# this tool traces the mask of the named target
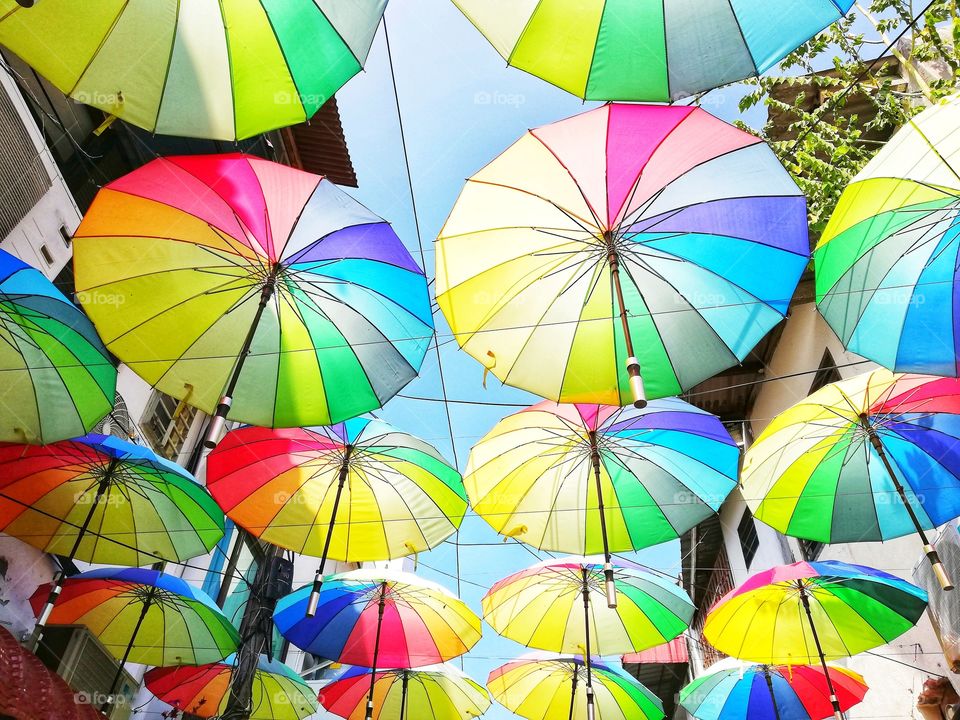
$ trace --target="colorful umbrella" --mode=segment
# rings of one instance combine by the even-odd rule
[[[797,563],[758,573],[722,598],[710,612],[704,626],[704,637],[721,652],[740,659],[772,664],[811,664],[819,661],[825,673],[829,672],[825,661],[851,656],[890,642],[911,628],[927,608],[927,595],[923,590],[901,579],[874,569],[835,561]],[[842,709],[828,673],[826,677],[835,716],[842,719]]]
[[[144,448],[110,436],[92,434],[77,439],[41,446],[0,444],[0,530],[46,552],[88,562],[137,566],[161,560],[181,561],[208,553],[224,534],[224,516],[214,501],[187,471]],[[46,619],[63,586],[64,576],[58,573],[38,621],[35,637],[38,642]]]
[[[251,427],[230,432],[207,460],[207,485],[214,497],[237,524],[271,544],[321,558],[308,613],[315,608],[327,558],[349,562],[385,560],[432,549],[457,530],[468,506],[460,475],[432,446],[381,421],[359,418],[326,428],[275,430]]]
[[[757,137],[730,126],[698,108],[612,104],[530,132],[468,181],[440,235],[437,246],[437,300],[461,346],[505,383],[562,403],[644,404],[644,387],[649,398],[672,396],[740,362],[771,328],[781,321],[809,255],[805,198],[769,148]]]
[[[696,610],[688,597],[674,582],[654,575],[635,563],[620,560],[614,570],[615,611],[609,609],[604,582],[604,564],[587,558],[569,557],[540,563],[497,582],[482,599],[484,618],[499,634],[529,647],[561,653],[615,655],[636,652],[668,642],[686,630]]]
[[[372,720],[374,705],[374,690],[377,668],[415,668],[444,662],[467,652],[481,637],[481,621],[465,604],[440,585],[425,581],[409,573],[374,569],[353,571],[331,576],[323,585],[315,615],[306,618],[312,587],[306,586],[279,601],[273,618],[278,628],[292,644],[315,655],[344,663],[372,668],[365,719]]]
[[[792,666],[753,665],[746,667],[728,669],[698,677],[680,692],[680,704],[697,720],[821,720],[834,714],[824,671],[821,667],[804,665]],[[868,689],[862,677],[849,669],[830,666],[829,674],[843,713],[862,701]]]
[[[574,3],[557,0],[453,0],[510,65],[524,70],[584,99],[665,102],[689,96],[766,72],[801,44],[844,15],[855,0],[750,0],[734,2],[727,0],[636,2],[589,0]]]
[[[548,550],[589,555],[603,551],[607,565],[611,563],[611,553],[638,549],[674,539],[714,513],[737,483],[739,449],[718,419],[676,398],[653,401],[643,410],[591,405],[559,405],[546,401],[505,418],[472,449],[464,482],[475,511],[500,533]]]
[[[511,711],[529,720],[593,720],[595,716],[601,720],[659,720],[665,717],[661,701],[651,691],[631,677],[596,658],[585,664],[580,656],[549,658],[522,658],[495,669],[488,678],[488,688],[495,699]],[[593,688],[593,694],[587,693],[588,686]]]
[[[84,625],[120,662],[108,695],[113,695],[127,661],[147,665],[164,666],[184,664],[195,665],[216,662],[235,652],[241,639],[235,628],[209,597],[177,577],[150,569],[134,568],[106,568],[85,572],[67,579],[48,619],[49,625]],[[41,586],[29,600],[38,613],[50,594],[50,586]]]
[[[374,688],[374,720],[409,720],[410,716],[421,717],[427,711],[431,720],[466,720],[483,715],[492,704],[485,688],[451,665],[444,665],[416,670],[401,669],[377,671]],[[372,671],[362,668],[351,668],[336,681],[323,687],[320,695],[321,703],[328,712],[348,720],[360,720],[364,718]]]
[[[20,0],[0,0],[0,42],[27,62],[65,94],[154,133],[225,140],[241,139],[308,120],[339,88],[363,68],[387,0],[356,0],[346,3],[323,0],[288,2],[265,0],[203,2],[99,0],[81,3],[70,0],[44,0],[26,10]]]
[[[90,322],[77,307],[67,300],[40,272],[0,249],[0,371],[3,377],[3,390],[0,399],[0,442],[48,443],[82,435],[92,429],[113,407],[117,372],[112,361]]]
[[[75,238],[75,268],[80,297],[110,349],[151,385],[221,419],[211,424],[208,441],[217,436],[224,417],[264,427],[332,424],[381,406],[417,374],[434,329],[425,277],[389,225],[325,179],[250,156],[231,154],[158,159],[101,189]]]
[[[189,715],[204,718],[220,716],[226,710],[237,656],[230,656],[222,662],[197,666],[184,665],[151,669],[143,677],[144,684],[158,699]],[[307,683],[288,666],[278,661],[261,656],[254,675],[252,690],[252,702],[249,718],[253,720],[303,720],[319,710],[317,694]]]
[[[960,316],[951,310],[960,304],[960,289],[954,281],[958,262],[957,199],[960,194],[960,141],[955,130],[960,122],[960,95],[945,102],[925,111],[897,132],[846,189],[814,253],[817,301],[821,312],[847,348],[890,369],[957,377],[960,371]]]
[[[947,590],[952,586],[937,553],[925,532],[960,516],[960,454],[956,449],[960,435],[960,380],[914,375],[901,375],[879,370],[826,386],[774,419],[746,454],[742,479],[744,496],[758,519],[789,535],[827,543],[883,541],[917,531],[940,582]]]

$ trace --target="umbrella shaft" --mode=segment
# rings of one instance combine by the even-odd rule
[[[865,417],[861,417],[861,422],[866,429],[872,445],[880,458],[889,477],[923,544],[925,553],[933,569],[935,575],[941,587],[946,591],[953,590],[954,586],[944,567],[937,551],[929,539],[908,497],[902,484],[899,480],[887,455],[881,439]]]
[[[591,657],[590,626],[590,611],[588,577],[588,571],[583,567],[582,572],[583,586],[582,591],[584,608],[585,626],[585,655],[584,659],[586,671],[586,692],[588,711],[588,718],[592,717],[593,695],[592,680]]]
[[[764,670],[764,674],[769,691],[773,708],[775,720],[781,720],[772,678],[769,669],[765,668]]]
[[[224,393],[208,426],[203,445],[209,449],[216,447],[218,437],[231,407],[234,394],[246,359],[249,354],[256,333],[266,307],[275,291],[277,276],[276,266],[268,276],[262,289],[259,303],[251,325],[248,331]]]
[[[131,635],[131,638],[126,648],[110,686],[107,698],[100,708],[102,713],[108,714],[114,701],[114,695],[117,691],[127,661],[137,638],[137,636],[149,610],[154,593],[154,589],[151,589],[144,601],[142,610]]]
[[[401,705],[400,709],[399,720],[405,720],[408,689],[408,675],[406,671],[402,671],[402,686]]]
[[[574,664],[574,669],[572,681],[572,690],[569,711],[568,720],[573,720],[578,679],[578,674],[576,670],[576,666]]]
[[[629,325],[628,314],[623,294],[619,271],[619,257],[613,246],[612,234],[607,233],[607,241],[610,246],[608,258],[615,293],[617,300],[627,354],[626,364],[633,403],[636,408],[641,409],[647,406],[647,401],[639,362],[635,355],[633,343]]]
[[[74,543],[67,558],[68,562],[72,563],[92,520],[101,499],[108,489],[112,476],[119,461],[111,458],[110,464],[98,484],[97,491],[84,521],[79,529]],[[35,653],[39,647],[42,640],[46,622],[62,589],[66,576],[63,570],[56,573],[53,585],[44,606],[38,615],[38,620],[29,643],[31,650]]]
[[[596,431],[589,431],[588,435],[591,449],[591,460],[594,472],[598,502],[598,508],[605,561],[604,568],[606,594],[608,607],[612,609],[617,607],[617,600],[613,574],[612,557],[610,551],[606,523],[606,514],[604,505],[601,472],[601,460],[597,440]]]
[[[830,696],[831,703],[836,717],[840,720],[844,717],[840,706],[826,660],[816,628],[809,602],[806,589],[801,585],[800,590],[801,601],[807,617],[823,671]]]
[[[374,705],[373,707],[376,679],[377,665],[379,658],[379,652],[382,624],[384,614],[386,594],[389,585],[384,581],[381,586],[381,593],[378,605],[378,618],[371,672],[371,680],[366,709],[366,720],[372,720]]]
[[[352,445],[346,444],[345,452],[338,478],[338,484],[321,558],[309,599],[306,613],[306,617],[314,617],[319,603],[319,597],[323,580],[323,575],[334,530],[343,491],[349,472],[349,462],[353,449]]]

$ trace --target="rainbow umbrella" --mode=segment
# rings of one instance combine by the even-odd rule
[[[645,397],[670,397],[740,362],[783,316],[809,255],[805,198],[769,148],[760,139],[723,122],[699,108],[611,104],[530,132],[468,181],[437,242],[437,300],[461,347],[507,384],[559,402],[644,405]]]
[[[226,709],[236,663],[236,655],[231,655],[222,662],[196,666],[185,665],[157,668],[148,671],[143,678],[146,688],[162,701],[189,715],[204,718],[220,717]],[[317,693],[286,664],[260,656],[253,680],[250,720],[303,720],[319,711]]]
[[[421,579],[409,573],[374,569],[353,571],[331,576],[323,585],[315,615],[308,618],[306,612],[311,602],[312,586],[306,586],[279,601],[274,614],[275,624],[286,639],[296,646],[319,657],[372,669],[365,718],[369,720],[373,717],[375,684],[378,668],[414,668],[441,663],[464,654],[481,638],[480,619],[459,599],[441,586]]]
[[[38,3],[0,0],[0,43],[17,54],[66,95],[154,133],[235,141],[308,120],[341,86],[362,69],[388,0],[325,1],[227,0],[216,2],[94,0],[78,3],[73,0],[44,0]]]
[[[40,272],[0,249],[0,372],[3,378],[3,389],[0,398],[0,442],[48,443],[82,435],[92,429],[113,407],[117,373],[109,354],[89,321],[78,308],[66,299]]]
[[[843,16],[852,7],[854,0],[750,0],[734,2],[727,0],[636,2],[609,0],[587,0],[575,3],[562,0],[453,0],[510,65],[530,73],[584,99],[668,102],[761,74],[769,70],[794,49]]]
[[[224,515],[210,496],[187,471],[144,448],[111,436],[93,434],[44,446],[0,444],[0,530],[46,552],[86,562],[137,566],[162,560],[181,561],[208,553],[224,534]],[[38,616],[37,642],[44,623],[63,586],[65,576],[58,573],[45,606]]]
[[[186,664],[196,665],[220,661],[237,650],[241,638],[230,621],[209,597],[177,577],[150,569],[134,568],[106,568],[85,572],[67,579],[48,619],[51,625],[84,625],[120,662],[108,695],[114,694],[127,661],[146,665],[163,666]],[[40,586],[30,600],[35,612],[39,612],[49,596],[50,586]]]
[[[376,671],[374,683],[374,720],[409,720],[412,706],[414,716],[419,717],[428,710],[430,720],[466,720],[483,715],[492,704],[485,688],[451,665],[444,664],[416,670],[402,669]],[[325,709],[334,715],[350,720],[360,720],[364,717],[372,670],[354,667],[346,671],[338,680],[323,687],[320,698]]]
[[[842,718],[843,712],[826,661],[852,656],[890,642],[911,628],[920,618],[927,606],[927,595],[923,590],[901,579],[876,569],[834,561],[796,563],[758,573],[722,598],[708,614],[704,627],[704,637],[721,652],[740,659],[769,664],[811,664],[819,662],[824,671],[835,717]]]
[[[639,549],[674,539],[713,514],[736,485],[740,451],[718,419],[679,399],[655,400],[642,410],[594,405],[558,405],[547,401],[509,416],[497,424],[471,451],[464,482],[474,510],[498,532],[548,550],[589,555],[603,551],[606,565],[611,565],[611,553]]]
[[[238,525],[273,545],[321,558],[307,615],[315,610],[327,558],[348,562],[386,560],[429,550],[457,531],[468,506],[460,475],[432,446],[379,420],[359,418],[326,428],[273,430],[249,427],[230,432],[207,459],[207,485],[212,495]]]
[[[956,96],[922,113],[902,127],[854,179],[843,194],[814,252],[817,303],[821,313],[847,348],[892,370],[957,377],[960,373],[960,318],[954,310],[960,302],[960,286],[956,285],[955,270],[958,264],[958,198],[960,194],[960,142],[955,131],[960,121],[960,96]]]
[[[595,652],[600,655],[620,655],[636,652],[668,642],[686,630],[696,610],[686,593],[673,582],[653,574],[641,566],[627,561],[619,561],[614,570],[615,612],[607,607],[604,564],[587,558],[571,557],[542,562],[497,582],[482,598],[484,618],[499,634],[529,647],[561,653]]]
[[[594,720],[594,716],[601,720],[660,720],[665,717],[661,700],[635,679],[595,658],[585,664],[581,656],[550,657],[528,656],[501,666],[490,673],[487,685],[495,700],[511,711],[529,720]]]
[[[332,424],[381,406],[416,375],[434,331],[425,277],[389,225],[323,178],[251,156],[229,154],[158,159],[101,189],[75,237],[75,268],[80,297],[109,348],[153,387],[216,416],[206,436],[210,447],[226,418],[266,427]]]
[[[697,720],[821,720],[834,714],[824,669],[816,666],[751,665],[747,667],[733,668],[700,676],[680,691],[680,703]],[[868,689],[862,677],[849,669],[831,666],[828,672],[843,713],[862,701]]]
[[[743,493],[757,519],[788,535],[829,543],[882,541],[916,532],[944,589],[953,586],[926,532],[960,516],[960,454],[957,449],[960,432],[960,380],[897,374],[881,369],[826,386],[775,418],[746,453],[742,475]]]

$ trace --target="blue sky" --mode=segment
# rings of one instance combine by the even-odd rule
[[[529,129],[587,110],[592,106],[506,64],[449,0],[406,0],[390,4],[386,16],[421,227],[426,271],[432,278],[434,267],[433,242],[466,180]],[[390,220],[415,257],[420,258],[404,164],[383,28],[379,30],[365,71],[337,95],[360,189],[351,193],[378,214]],[[471,514],[466,518],[459,536],[460,593],[479,614],[481,596],[495,580],[537,561],[534,551],[503,542],[482,520]],[[441,360],[449,399],[521,405],[537,402],[539,398],[492,381],[482,388],[482,366],[457,349],[441,316],[437,314]],[[401,428],[430,441],[452,461],[454,455],[443,404],[398,397],[379,414]],[[451,415],[456,457],[462,471],[472,445],[512,408],[508,406],[451,405]],[[499,637],[486,625],[483,639],[464,660],[464,670],[483,683],[490,670],[528,650]],[[419,573],[457,591],[457,553],[450,543],[420,557]],[[419,378],[405,389],[402,395],[438,399],[441,395],[437,356],[431,349]],[[638,553],[638,561],[677,575],[680,547],[675,541]],[[710,93],[703,107],[728,121],[738,117],[736,89]],[[497,720],[516,716],[495,705],[486,716]]]

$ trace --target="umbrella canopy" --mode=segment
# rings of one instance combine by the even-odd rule
[[[78,230],[75,242],[76,281],[84,304],[109,348],[151,385],[208,413],[266,427],[332,424],[381,406],[416,375],[434,331],[425,277],[390,226],[323,178],[251,156],[228,154],[159,159],[102,188]]]
[[[0,442],[48,443],[82,435],[92,429],[113,407],[117,373],[109,354],[86,316],[56,289],[40,272],[0,249],[0,371],[3,377],[3,395],[0,404]]]
[[[739,449],[718,419],[678,399],[655,400],[642,410],[594,405],[559,405],[546,401],[503,419],[471,451],[464,482],[474,510],[498,532],[546,550],[590,555],[639,549],[676,538],[715,512],[737,483]]]
[[[821,667],[804,665],[790,666],[751,665],[747,667],[729,669],[701,676],[680,691],[680,704],[697,720],[821,720],[834,715],[824,671]],[[868,689],[862,677],[849,669],[831,666],[829,673],[843,713],[862,701]]]
[[[189,715],[205,718],[220,716],[226,710],[237,657],[233,654],[222,662],[196,666],[179,666],[155,668],[144,674],[144,684],[158,699]],[[307,683],[288,666],[261,655],[253,678],[250,720],[303,720],[319,710],[317,694]]]
[[[644,403],[644,390],[652,398],[672,396],[741,361],[767,332],[781,321],[809,254],[805,197],[771,151],[759,138],[726,124],[699,108],[611,104],[530,132],[468,181],[437,242],[437,301],[461,346],[504,382],[558,402],[621,404]]]
[[[960,381],[929,376],[896,374],[880,369],[823,388],[775,418],[746,453],[742,478],[744,495],[756,518],[789,535],[829,543],[889,540],[917,531],[929,547],[925,532],[960,516],[960,457],[955,448],[960,437]]]
[[[960,96],[955,96],[944,103],[927,110],[902,127],[854,179],[844,193],[814,252],[817,300],[820,311],[847,348],[892,370],[957,377],[960,372],[960,315],[950,310],[960,304],[960,289],[955,278],[958,256],[957,228],[960,187],[960,139],[955,131],[960,119]]]
[[[488,678],[488,688],[495,699],[511,711],[529,720],[588,720],[586,685],[586,666],[580,656],[567,657],[519,659],[495,669]],[[599,720],[659,720],[665,717],[661,701],[647,688],[631,677],[596,658],[591,660],[595,705],[595,717]]]
[[[522,69],[584,99],[658,102],[675,100],[766,72],[801,44],[843,16],[855,0],[780,0],[775,3],[753,0],[732,3],[727,0],[640,2],[594,0],[572,3],[561,0],[453,0],[511,66]]]
[[[388,0],[356,0],[346,3],[324,0],[273,1],[269,0],[232,0],[182,3],[177,0],[92,0],[80,4],[70,0],[44,0],[27,9],[17,0],[0,0],[0,42],[25,60],[65,94],[154,133],[225,140],[241,139],[308,120],[336,91],[362,68]]]
[[[235,651],[241,638],[228,619],[208,596],[177,577],[149,569],[133,568],[120,569],[106,568],[89,571],[69,578],[49,617],[49,625],[85,625],[115,657],[141,664],[159,666],[218,662]],[[49,588],[42,585],[30,600],[36,612],[48,598]]]
[[[365,568],[332,576],[324,583],[315,617],[306,618],[305,613],[311,589],[309,585],[280,600],[275,611],[274,620],[281,633],[294,645],[317,656],[343,663],[367,667],[410,668],[441,663],[464,654],[480,639],[481,620],[460,600],[443,587],[409,573]]]
[[[331,427],[277,430],[249,427],[230,432],[208,458],[207,485],[216,500],[236,523],[267,542],[303,554],[349,562],[384,560],[432,549],[458,529],[466,510],[466,496],[459,474],[432,446],[379,420],[357,418]]]
[[[485,688],[451,665],[446,664],[417,670],[400,669],[376,671],[373,720],[406,720],[421,717],[428,707],[430,720],[467,720],[483,715],[492,704]],[[365,717],[365,707],[370,684],[371,670],[363,668],[351,668],[336,681],[323,687],[321,693],[321,702],[328,712],[348,720],[360,720]]]
[[[181,561],[208,553],[224,534],[224,514],[205,490],[185,469],[154,454],[150,449],[110,436],[93,434],[44,446],[0,445],[0,530],[46,552],[92,563],[138,566],[163,560]]]
[[[926,592],[901,579],[874,569],[835,561],[797,563],[758,573],[722,598],[708,615],[704,629],[705,638],[722,652],[736,658],[764,663],[785,664],[815,664],[821,657],[832,660],[852,656],[890,642],[911,628],[924,612],[927,602]]]
[[[586,647],[600,655],[614,655],[635,652],[660,645],[678,636],[687,628],[695,610],[688,596],[675,583],[653,574],[636,564],[619,560],[614,569],[614,583],[618,601],[615,611],[607,607],[603,561],[572,557],[546,561],[514,574],[496,583],[482,599],[484,618],[498,633],[529,647],[563,653],[579,653]]]

